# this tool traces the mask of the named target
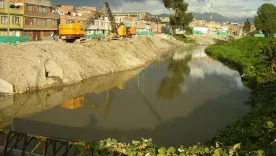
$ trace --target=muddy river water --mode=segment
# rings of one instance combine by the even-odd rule
[[[250,111],[250,106],[243,103],[248,99],[250,90],[243,86],[239,73],[230,69],[219,62],[211,59],[204,52],[205,46],[198,46],[188,49],[178,49],[163,56],[157,61],[145,68],[94,78],[79,84],[63,87],[54,88],[15,96],[0,98],[0,128],[6,128],[21,132],[30,133],[60,138],[90,141],[104,139],[109,137],[114,138],[120,141],[128,142],[132,140],[140,140],[141,137],[148,138],[152,138],[155,144],[162,146],[179,145],[191,145],[200,142],[204,143],[212,138],[221,130],[231,122],[237,120]]]

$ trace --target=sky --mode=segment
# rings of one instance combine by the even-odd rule
[[[212,3],[213,12],[218,13],[226,17],[231,18],[243,18],[252,17],[256,15],[257,10],[259,6],[266,2],[276,5],[276,0],[184,0],[189,3],[189,9],[188,11],[192,12],[205,13],[209,13],[211,4]],[[167,9],[163,6],[163,0],[106,0],[110,3],[112,11],[137,11],[138,9],[142,9],[142,11],[149,12],[155,15],[158,15],[162,13],[172,13]],[[100,7],[104,7],[104,0],[50,0],[54,4],[73,4],[74,6],[89,5]]]

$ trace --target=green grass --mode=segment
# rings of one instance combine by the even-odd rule
[[[176,39],[183,42],[188,43],[196,43],[196,41],[192,39],[185,36],[186,35],[176,34],[171,35]]]
[[[209,46],[206,50],[206,54],[210,56],[239,71],[241,75],[244,74],[244,82],[246,86],[252,87],[266,82],[275,80],[275,74],[270,74],[269,62],[264,61],[260,52],[262,47],[267,40],[266,38],[261,38],[248,37],[237,40],[233,41],[234,42],[218,45],[213,45]]]
[[[269,66],[269,62],[264,61],[262,58],[261,50],[263,46],[268,40],[267,38],[259,38],[247,37],[232,42],[219,45],[211,45],[206,49],[206,53],[213,58],[217,59],[231,68],[237,69],[243,77],[243,83],[252,89],[252,93],[250,101],[248,102],[253,107],[251,112],[240,120],[232,123],[226,128],[218,134],[216,138],[214,138],[213,143],[218,141],[228,145],[234,144],[240,142],[241,144],[241,149],[239,154],[243,155],[251,151],[263,150],[266,155],[276,155],[276,80],[276,75],[271,73]]]

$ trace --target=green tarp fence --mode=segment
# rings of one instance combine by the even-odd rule
[[[29,40],[29,36],[10,36],[10,43],[22,42],[27,41]],[[0,36],[0,42],[5,43],[9,42],[8,41],[8,37],[6,36]]]
[[[156,34],[156,32],[142,31],[138,32],[135,33],[138,35],[152,35]]]
[[[172,34],[171,32],[165,32],[165,34],[173,35]]]
[[[213,35],[217,35],[217,32],[209,32],[209,34]]]
[[[276,38],[276,34],[274,34],[275,39]]]
[[[265,35],[263,34],[254,34],[254,37],[265,37]]]
[[[203,34],[203,32],[199,30],[193,30],[192,33],[195,34]]]
[[[219,35],[227,35],[227,31],[222,31],[224,32],[219,32]]]
[[[131,23],[123,22],[121,23],[127,27],[132,27],[132,24]]]
[[[88,39],[100,37],[105,37],[105,35],[103,34],[89,34],[84,37]]]

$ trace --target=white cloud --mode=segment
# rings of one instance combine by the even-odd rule
[[[205,13],[209,13],[210,11],[211,1],[213,5],[213,12],[218,13],[224,16],[231,18],[241,18],[252,17],[256,15],[256,12],[259,6],[266,2],[263,0],[187,0],[185,1],[189,3],[189,11],[192,12]],[[142,1],[138,2],[138,1],[133,2],[131,1],[126,1],[117,6],[116,8],[122,11],[136,11],[139,9],[143,9],[143,11],[149,12],[153,14],[170,13],[170,11],[163,6],[162,0],[145,0],[144,2]],[[276,4],[276,0],[270,0],[269,3],[271,3]],[[200,1],[205,1],[203,2],[198,2]]]

